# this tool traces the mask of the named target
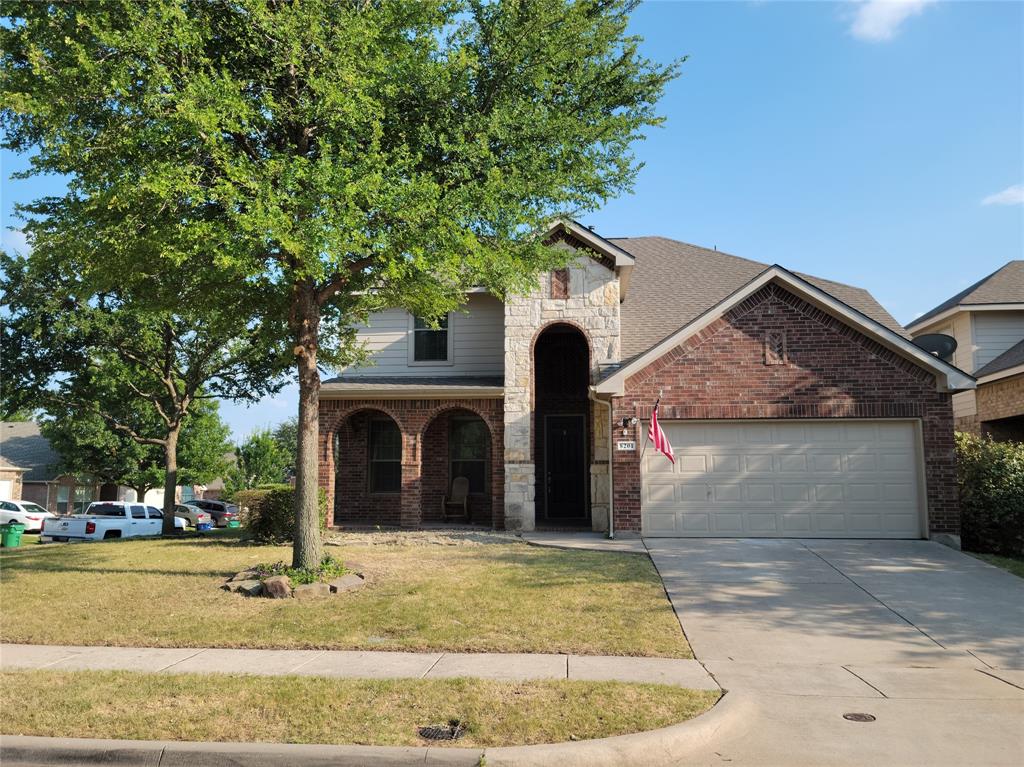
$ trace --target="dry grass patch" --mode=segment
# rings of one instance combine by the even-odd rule
[[[5,714],[0,724],[3,734],[96,738],[345,744],[409,746],[424,745],[417,728],[456,719],[466,726],[466,736],[448,745],[485,747],[556,742],[612,736],[667,726],[696,716],[714,705],[719,693],[666,686],[580,681],[506,682],[464,679],[436,680],[348,680],[305,677],[271,677],[187,674],[171,675],[128,672],[91,672],[24,671],[0,673],[0,699]]]
[[[687,658],[692,656],[651,561],[642,555],[560,550],[536,547],[495,536],[482,541],[443,535],[380,538],[349,535],[327,550],[336,558],[367,575],[369,585],[355,593],[314,602],[247,598],[218,589],[226,577],[256,563],[290,559],[290,548],[250,545],[223,530],[207,539],[143,540],[89,544],[33,546],[0,554],[0,597],[4,612],[0,628],[2,641],[44,644],[105,644],[129,646],[488,651],[658,656]]]

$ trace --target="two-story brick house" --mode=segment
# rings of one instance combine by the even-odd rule
[[[464,310],[443,318],[438,328],[401,310],[379,311],[359,331],[374,364],[346,370],[323,385],[321,400],[321,483],[329,496],[331,524],[417,526],[442,520],[442,501],[456,476],[468,479],[472,521],[516,531],[552,526],[674,536],[873,537],[915,538],[959,533],[952,434],[951,394],[973,388],[973,378],[913,345],[899,324],[864,290],[659,237],[606,239],[570,221],[549,231],[548,245],[575,251],[569,268],[542,275],[536,291],[501,302],[484,292],[469,293]],[[676,449],[675,464],[644,446],[648,419],[659,396],[661,423]]]
[[[977,389],[958,393],[953,396],[954,423],[958,430],[986,434],[998,439],[1024,440],[1024,260],[1014,260],[909,323],[907,328],[914,338],[928,334],[952,335],[958,346],[948,360],[977,378]]]

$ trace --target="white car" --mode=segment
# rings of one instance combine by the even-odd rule
[[[10,501],[0,501],[0,525],[4,525],[12,521],[25,525],[25,532],[39,532],[44,520],[56,517],[36,503],[17,500]]]

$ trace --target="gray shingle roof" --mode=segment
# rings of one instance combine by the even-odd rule
[[[628,293],[620,308],[621,328],[621,354],[624,362],[646,351],[755,278],[771,265],[662,237],[610,238],[610,241],[636,258]],[[802,278],[858,311],[904,337],[910,338],[900,325],[866,290],[804,274],[798,274]]]
[[[55,479],[57,475],[55,469],[61,458],[51,447],[47,439],[42,435],[38,424],[34,422],[0,422],[0,454],[14,465],[26,469],[22,481],[46,481]]]
[[[974,377],[978,378],[1012,368],[1020,365],[1024,365],[1024,340],[1022,340],[1009,349],[983,366],[974,373]]]
[[[986,304],[1024,303],[1024,260],[1013,260],[999,269],[910,322],[907,327],[917,326],[949,309],[959,306]]]

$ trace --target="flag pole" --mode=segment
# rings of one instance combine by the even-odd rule
[[[640,461],[642,461],[644,457],[647,445],[650,440],[650,431],[649,427],[646,431],[646,435],[645,442],[642,448],[641,452]],[[652,413],[657,410],[659,404],[661,399],[662,391],[659,391],[659,395],[652,410]]]

